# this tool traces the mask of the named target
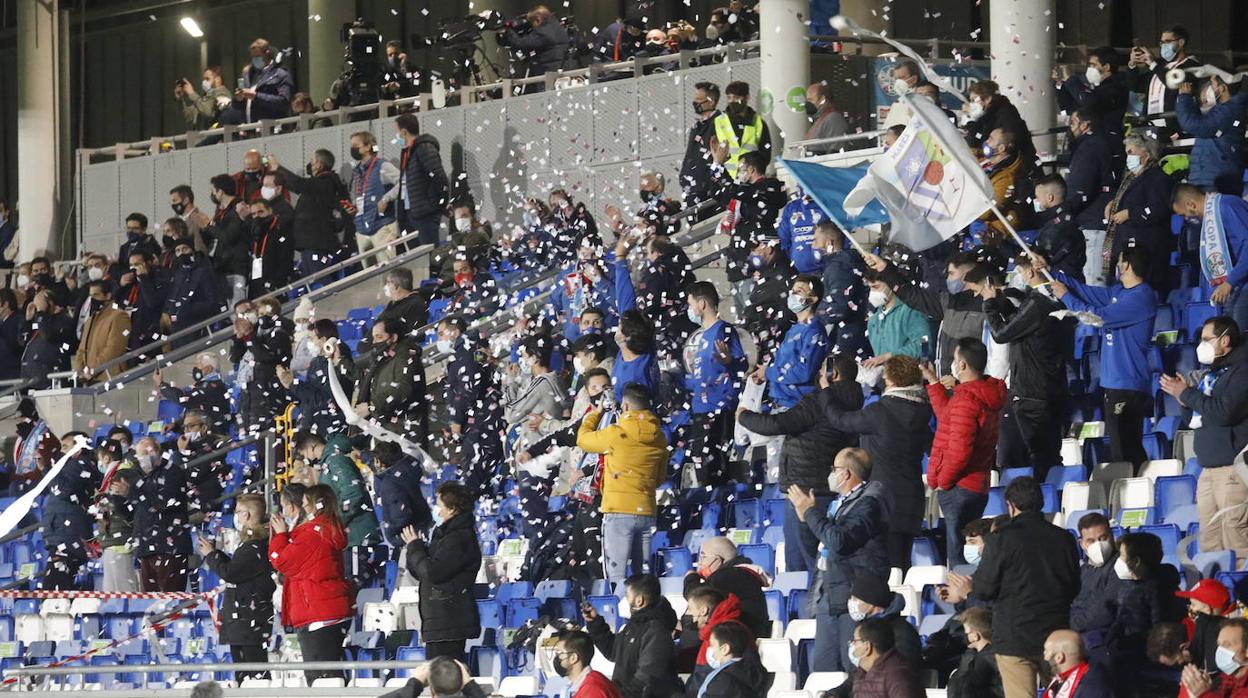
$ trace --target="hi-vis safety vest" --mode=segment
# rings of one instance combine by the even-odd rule
[[[763,126],[761,117],[756,113],[752,122],[746,124],[739,140],[730,117],[725,113],[721,113],[715,119],[715,132],[717,141],[728,145],[728,158],[724,164],[730,177],[735,178],[737,174],[740,155],[744,152],[758,151]]]

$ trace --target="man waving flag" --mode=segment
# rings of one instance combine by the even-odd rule
[[[878,199],[888,211],[893,222],[889,239],[919,251],[930,248],[952,237],[995,205],[992,190],[988,179],[953,126],[937,106],[926,99],[904,95],[903,99],[912,110],[912,119],[903,133],[889,150],[871,163],[867,174],[845,198],[844,207],[848,214],[855,215],[874,199]]]

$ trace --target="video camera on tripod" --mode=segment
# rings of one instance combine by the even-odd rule
[[[380,80],[384,58],[381,36],[371,22],[361,18],[343,25],[340,38],[345,43],[344,58],[345,70],[331,88],[331,96],[336,104],[356,106],[378,101],[380,93]]]

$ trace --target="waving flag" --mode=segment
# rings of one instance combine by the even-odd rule
[[[912,111],[912,120],[892,147],[871,164],[865,177],[844,199],[844,209],[854,216],[877,198],[887,210],[893,222],[890,239],[917,251],[930,248],[953,236],[992,207],[994,200],[989,180],[953,126],[936,105],[924,98],[914,98],[907,95],[902,98]]]
[[[844,229],[849,230],[866,225],[889,222],[889,214],[878,202],[871,202],[855,215],[849,215],[841,205],[846,196],[868,173],[867,166],[837,167],[818,163],[784,159],[782,163],[799,185],[820,207],[826,213]]]

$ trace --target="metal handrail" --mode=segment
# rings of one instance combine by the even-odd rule
[[[174,662],[153,664],[125,665],[15,667],[4,670],[4,675],[8,677],[80,675],[85,674],[135,673],[149,674],[158,673],[205,673],[228,672],[366,670],[377,669],[414,669],[428,664],[426,660],[377,660],[371,661],[264,662],[215,663],[178,663]]]
[[[92,156],[113,154],[119,161],[129,156],[150,156],[162,152],[165,145],[185,144],[188,148],[204,138],[219,136],[226,142],[232,142],[236,133],[253,131],[272,132],[276,128],[295,126],[300,130],[310,130],[316,121],[327,120],[337,125],[348,123],[351,116],[362,113],[376,112],[379,118],[396,110],[412,109],[428,111],[433,109],[433,94],[425,93],[421,95],[354,106],[343,106],[338,109],[196,131],[189,131],[171,136],[157,136],[133,142],[122,142],[98,148],[78,148],[80,164],[90,164]],[[504,99],[516,96],[511,88],[544,83],[549,91],[565,89],[557,86],[557,81],[566,78],[583,78],[593,84],[602,72],[613,72],[632,67],[639,78],[644,67],[674,63],[686,70],[694,59],[722,54],[730,61],[734,54],[742,54],[760,47],[760,41],[727,44],[660,56],[639,57],[621,62],[594,64],[584,68],[554,71],[541,75],[523,78],[506,78],[492,83],[460,87],[458,93],[467,97],[460,105],[476,103],[480,95],[499,92]]]
[[[188,343],[165,354],[157,356],[155,361],[150,361],[131,368],[118,376],[86,387],[92,394],[99,394],[145,376],[162,366],[167,366],[217,344],[233,335],[233,328],[226,328],[215,333]],[[367,268],[353,275],[336,281],[305,294],[311,300],[332,296],[359,283],[378,276],[430,253],[435,245],[422,245],[399,256]],[[282,304],[280,315],[293,311],[302,298],[290,299]]]

